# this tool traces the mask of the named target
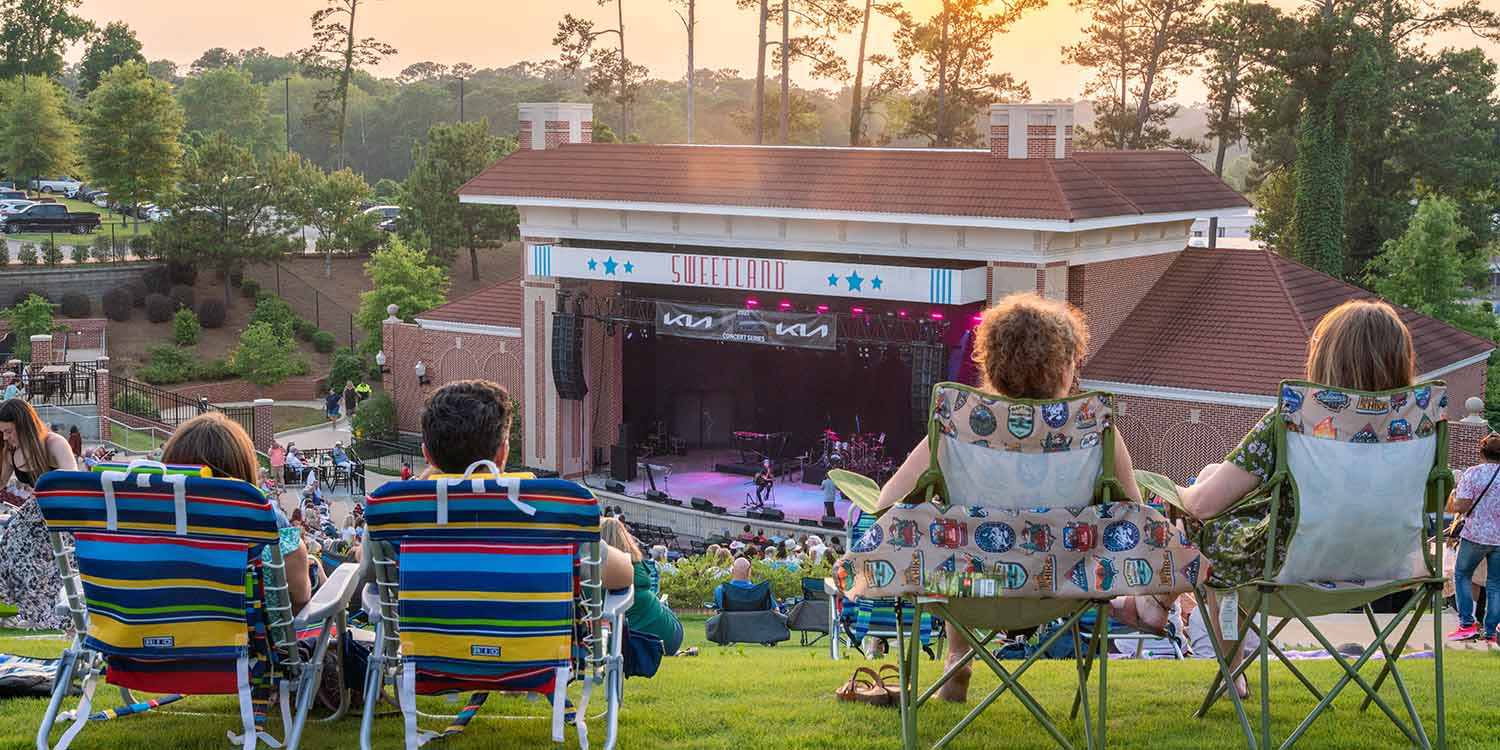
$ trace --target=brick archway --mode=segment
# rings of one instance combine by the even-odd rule
[[[1158,464],[1162,473],[1180,483],[1184,483],[1199,472],[1206,465],[1222,461],[1232,446],[1231,442],[1220,430],[1201,422],[1182,422],[1169,429],[1164,435],[1161,442],[1161,458]]]
[[[478,359],[471,350],[455,347],[449,349],[442,354],[438,361],[438,370],[443,382],[451,382],[459,380],[481,378],[485,376]]]
[[[521,357],[519,352],[514,350],[504,351],[496,350],[488,355],[484,360],[482,376],[500,384],[515,398],[521,399],[523,384]]]
[[[1161,471],[1158,461],[1157,446],[1153,436],[1143,421],[1133,416],[1117,414],[1114,417],[1114,424],[1125,444],[1134,468],[1151,471]]]

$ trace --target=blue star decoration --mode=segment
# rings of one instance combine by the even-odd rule
[[[615,275],[616,268],[619,264],[610,256],[604,261],[605,273],[607,275]]]
[[[633,272],[633,265],[630,261],[626,261],[623,266],[625,273],[629,274]]]
[[[589,270],[592,271],[596,270],[598,263],[592,258],[588,260],[587,265]]]
[[[838,276],[835,274],[830,274],[827,278],[829,286],[833,287],[837,286],[838,282]]]
[[[882,288],[883,280],[877,276],[871,279],[871,285],[873,289],[878,290]]]
[[[852,272],[845,279],[848,284],[849,291],[862,291],[863,278],[859,276],[857,270]]]

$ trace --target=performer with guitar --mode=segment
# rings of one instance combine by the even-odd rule
[[[774,481],[774,474],[772,470],[772,462],[765,458],[762,462],[762,469],[754,477],[757,507],[763,506],[766,500],[770,495]]]

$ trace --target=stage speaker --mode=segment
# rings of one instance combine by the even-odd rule
[[[646,500],[662,503],[667,503],[669,498],[667,493],[656,490],[650,490],[645,493]]]
[[[800,518],[796,520],[798,525],[803,526],[818,527],[819,523],[817,520],[805,518]]]
[[[746,515],[751,518],[766,521],[775,521],[779,522],[784,520],[785,516],[784,512],[776,508],[767,508],[759,511],[749,511]]]
[[[943,344],[915,342],[911,346],[912,368],[911,405],[914,421],[920,427],[927,425],[931,410],[931,397],[933,386],[942,381],[946,356],[946,348]]]
[[[610,480],[612,481],[606,481],[605,486],[607,490],[614,493],[623,494],[626,489],[625,485],[619,482]]]
[[[556,313],[553,318],[552,341],[552,364],[555,386],[561,399],[582,400],[589,391],[584,376],[582,351],[583,341],[583,318],[570,313]]]
[[[711,501],[701,497],[693,497],[690,501],[691,507],[696,510],[712,512],[713,508],[715,507]]]
[[[637,463],[634,456],[633,446],[615,445],[611,451],[610,474],[611,478],[623,482],[633,481],[636,477],[636,471]]]
[[[821,519],[821,524],[824,528],[841,530],[846,526],[843,520],[835,516],[826,516]]]

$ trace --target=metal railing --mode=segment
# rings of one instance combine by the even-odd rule
[[[18,360],[11,360],[5,371],[15,374],[25,387],[28,400],[38,404],[66,405],[71,406],[97,404],[97,390],[96,386],[97,362],[47,363],[23,363]]]
[[[255,410],[253,406],[210,406],[212,410],[221,412],[229,419],[239,424],[253,440],[255,435]]]
[[[246,269],[245,277],[255,279],[267,292],[272,290],[299,314],[311,321],[320,329],[332,333],[341,346],[355,346],[364,335],[354,326],[354,314],[324,293],[314,284],[278,262],[267,265],[256,265]]]
[[[170,427],[174,427],[208,409],[206,400],[196,400],[151,384],[125,378],[115,378],[112,382],[112,408],[123,413]]]

